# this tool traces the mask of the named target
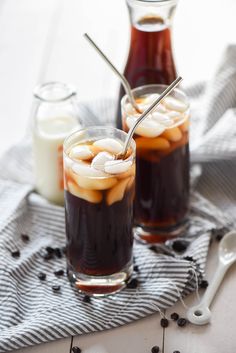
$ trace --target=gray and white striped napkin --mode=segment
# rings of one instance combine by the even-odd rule
[[[42,258],[45,247],[50,246],[61,248],[65,242],[64,219],[64,209],[46,202],[33,192],[33,178],[31,169],[31,153],[30,142],[26,141],[10,149],[0,160],[0,352],[3,352],[68,336],[113,328],[130,322],[171,306],[179,299],[195,289],[198,281],[204,274],[211,228],[233,227],[236,207],[236,159],[236,126],[231,123],[236,117],[236,47],[229,47],[222,63],[215,77],[205,85],[197,85],[189,89],[188,93],[192,103],[192,160],[202,162],[202,173],[197,184],[198,192],[194,192],[191,199],[191,224],[185,239],[190,242],[187,251],[180,255],[174,252],[170,245],[152,250],[139,244],[134,244],[134,256],[139,269],[138,277],[139,285],[137,289],[126,289],[116,295],[103,299],[92,299],[91,303],[82,302],[83,296],[71,287],[65,275],[61,277],[55,277],[54,271],[67,268],[64,256],[47,261]],[[80,105],[81,115],[86,117],[87,125],[95,124],[96,116],[103,116],[103,123],[111,123],[114,102],[104,101],[88,105]],[[40,282],[37,276],[40,271],[48,274],[46,280]],[[61,285],[61,291],[55,294],[51,288],[53,284]],[[20,250],[21,257],[14,259],[10,254],[16,250]],[[20,236],[25,233],[29,235],[30,241],[25,243]]]

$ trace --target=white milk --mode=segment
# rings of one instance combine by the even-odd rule
[[[63,142],[66,137],[75,130],[79,129],[81,127],[75,117],[69,116],[64,116],[62,117],[54,117],[44,118],[37,121],[37,125],[34,130],[33,137],[33,146],[35,170],[35,176],[36,188],[39,193],[50,201],[59,204],[64,204],[63,165]]]

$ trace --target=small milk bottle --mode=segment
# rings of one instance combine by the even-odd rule
[[[33,128],[33,151],[34,161],[35,183],[37,192],[51,202],[62,205],[64,203],[63,166],[63,143],[65,138],[74,131],[81,127],[77,113],[76,98],[76,91],[70,86],[66,84],[58,82],[50,82],[36,87],[34,91],[35,104]]]

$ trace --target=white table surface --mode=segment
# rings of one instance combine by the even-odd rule
[[[129,27],[125,0],[0,0],[0,135],[0,153],[2,153],[11,145],[22,139],[30,116],[32,101],[32,90],[36,84],[53,80],[59,80],[75,84],[78,89],[78,96],[81,101],[100,98],[105,96],[116,97],[119,84],[114,76],[81,36],[86,31],[91,35],[120,69],[124,67],[129,41]],[[188,326],[181,329],[172,324],[165,331],[159,325],[160,316],[157,314],[128,325],[108,331],[80,336],[73,338],[73,344],[81,347],[84,353],[149,353],[153,345],[165,346],[163,353],[171,353],[175,350],[185,353],[236,353],[236,339],[235,335],[236,317],[235,295],[236,291],[235,265],[229,272],[212,306],[213,319],[211,324],[203,327]],[[175,18],[173,36],[176,60],[179,73],[184,77],[186,84],[208,79],[213,75],[219,59],[228,43],[236,43],[236,27],[235,22],[236,0],[181,0]],[[61,353],[70,352],[72,337],[34,347],[20,349],[20,353]],[[210,251],[206,277],[211,280],[217,261],[217,244],[214,244]],[[167,311],[167,315],[175,310],[185,316],[185,310],[180,302],[174,307]],[[196,298],[195,294],[187,298],[186,303],[191,306]]]

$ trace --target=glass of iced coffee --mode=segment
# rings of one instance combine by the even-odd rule
[[[124,160],[116,159],[116,155],[121,152],[127,134],[120,130],[109,127],[90,127],[73,133],[64,141],[64,178],[67,247],[68,273],[69,278],[80,291],[93,296],[102,296],[114,293],[122,289],[131,275],[132,271],[132,258],[133,236],[132,230],[133,222],[133,211],[135,168],[135,144],[133,140]]]
[[[187,224],[187,217],[189,206],[189,107],[186,95],[180,89],[175,89],[168,97],[164,98],[161,104],[157,107],[156,111],[149,115],[138,127],[135,133],[134,137],[136,144],[136,187],[134,207],[134,232],[136,237],[143,242],[152,243],[162,242],[173,236],[179,236],[183,231]],[[133,90],[133,94],[142,112],[164,91],[167,86],[163,85],[145,85],[137,88]],[[123,124],[123,128],[126,132],[132,127],[139,115],[134,109],[129,102],[127,96],[123,96],[121,104]]]

